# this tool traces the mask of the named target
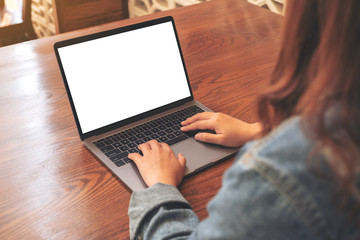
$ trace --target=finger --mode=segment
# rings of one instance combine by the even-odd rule
[[[128,158],[132,160],[137,164],[142,158],[142,156],[140,154],[136,153],[129,153]]]
[[[170,147],[167,143],[163,142],[160,143],[160,144],[162,148],[167,149],[171,148]]]
[[[149,142],[145,142],[147,143],[140,144],[138,147],[138,149],[142,151],[143,153],[144,154],[150,151],[151,150],[151,146],[150,146]]]
[[[182,153],[179,153],[177,158],[179,162],[179,163],[183,169],[185,169],[186,163],[186,159],[183,155]]]
[[[169,154],[175,157],[175,155],[173,151],[170,146],[166,143],[162,142],[164,143],[160,143],[162,150],[168,154]]]
[[[155,150],[158,151],[160,147],[161,147],[159,142],[157,140],[153,139],[154,140],[150,140],[148,143],[150,146],[151,150]]]
[[[194,122],[201,120],[205,120],[210,118],[212,113],[210,112],[202,112],[204,113],[199,113],[187,119],[180,123],[184,126],[187,125],[188,125]]]
[[[221,140],[221,138],[218,134],[206,133],[199,133],[195,135],[194,138],[199,141],[210,143],[216,144],[220,144]]]
[[[215,126],[214,125],[212,121],[207,119],[208,120],[199,120],[186,126],[181,127],[181,131],[187,131],[198,130],[198,129],[202,130],[209,129],[213,130]]]

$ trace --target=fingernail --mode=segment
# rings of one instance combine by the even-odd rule
[[[200,134],[197,134],[193,137],[197,140],[200,140],[201,138]]]

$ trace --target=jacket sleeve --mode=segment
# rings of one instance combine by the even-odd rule
[[[186,239],[198,224],[199,220],[189,204],[175,187],[167,184],[158,183],[147,189],[133,192],[130,201],[128,213],[130,221],[130,238],[133,239]]]
[[[256,240],[261,239],[312,239],[304,225],[285,197],[273,185],[257,172],[238,161],[224,175],[222,188],[208,206],[209,217],[200,223],[197,217],[187,202],[175,187],[163,184],[157,184],[148,189],[133,193],[130,203],[129,211],[130,223],[130,232],[131,238],[139,237],[138,239],[248,239]]]

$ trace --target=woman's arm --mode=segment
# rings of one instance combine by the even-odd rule
[[[217,144],[230,147],[239,147],[251,140],[252,140],[261,133],[262,129],[262,125],[259,123],[250,124],[222,113],[204,112],[195,115],[182,122],[183,127],[181,129],[182,131],[205,130],[214,130],[215,134],[213,133],[201,132],[195,135],[195,139],[205,142]]]
[[[225,174],[222,188],[208,206],[208,218],[199,223],[198,218],[176,187],[169,185],[158,183],[147,189],[133,193],[129,206],[130,232],[132,239],[232,239],[249,239],[253,240],[266,239],[303,239],[301,240],[312,239],[298,215],[289,204],[287,199],[274,188],[272,184],[267,181],[255,171],[243,166],[238,161]]]
[[[157,183],[151,187],[140,191],[133,192],[130,201],[128,213],[130,222],[130,239],[176,239],[187,238],[197,226],[199,221],[198,218],[191,208],[190,204],[183,197],[176,187],[167,184]]]

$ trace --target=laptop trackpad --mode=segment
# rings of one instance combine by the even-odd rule
[[[227,148],[210,144],[203,143],[196,140],[192,138],[185,141],[179,143],[175,145],[171,146],[176,157],[178,153],[182,153],[185,157],[187,162],[186,164],[187,168],[186,174],[191,173],[209,164],[213,163],[222,159],[232,153],[236,153],[236,149],[232,148]]]

